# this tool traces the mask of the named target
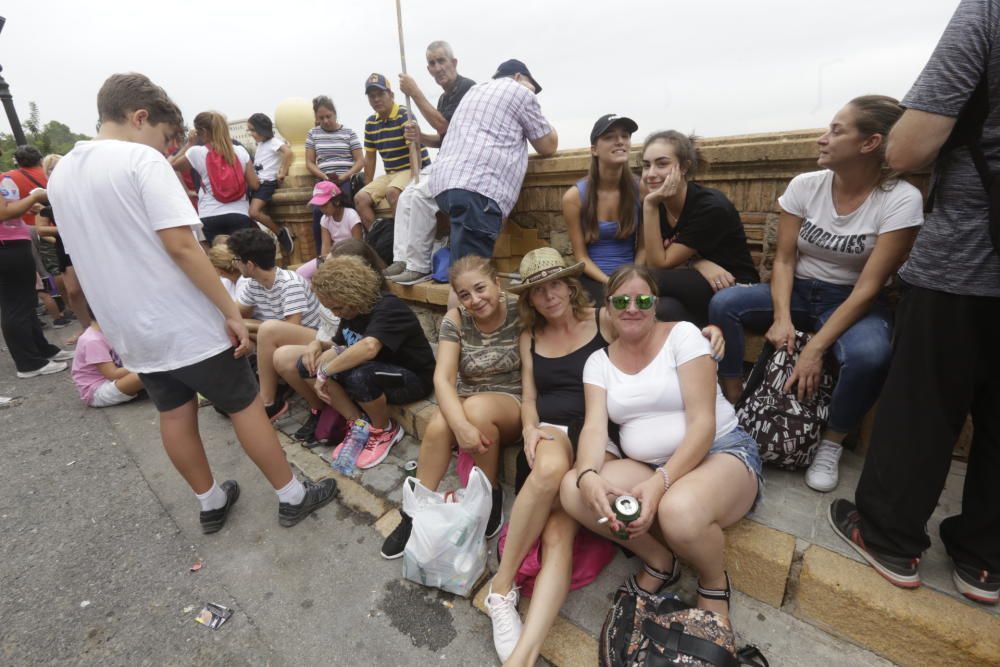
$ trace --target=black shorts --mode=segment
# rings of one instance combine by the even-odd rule
[[[70,257],[66,252],[61,236],[57,236],[55,247],[60,273],[64,273],[68,267],[72,266],[72,262]]]
[[[203,231],[207,241],[210,245],[216,236],[224,234],[229,235],[238,230],[243,229],[258,229],[248,215],[237,213],[229,213],[215,216],[202,217]]]
[[[258,199],[264,201],[270,201],[272,198],[278,186],[278,181],[262,181],[258,190],[251,192],[251,199]]]
[[[234,359],[234,350],[230,348],[214,356],[186,367],[168,371],[138,374],[144,387],[159,412],[164,412],[178,408],[195,398],[199,393],[213,403],[220,410],[228,414],[237,413],[247,408],[255,399],[258,393],[257,382],[247,358]]]

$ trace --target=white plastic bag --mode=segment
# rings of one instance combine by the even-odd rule
[[[485,531],[492,505],[492,487],[486,476],[478,467],[473,467],[466,489],[447,496],[431,491],[412,478],[403,484],[403,511],[413,519],[412,531],[404,551],[403,576],[412,581],[467,597],[485,569],[486,557]]]

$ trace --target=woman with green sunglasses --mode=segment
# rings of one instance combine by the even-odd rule
[[[576,453],[576,441],[585,417],[583,370],[589,356],[604,349],[616,337],[609,308],[594,306],[579,279],[584,270],[583,261],[567,266],[563,256],[554,248],[540,248],[525,254],[520,266],[521,283],[508,289],[519,296],[517,305],[523,329],[520,340],[522,395],[521,412],[525,458],[529,469],[513,505],[504,550],[486,600],[494,626],[494,642],[503,663],[514,665],[534,665],[542,644],[569,591],[573,569],[573,552],[578,523],[563,510],[557,498],[563,476],[571,469]],[[541,570],[536,578],[532,600],[523,625],[516,609],[519,595],[514,581],[520,565],[538,539],[541,543]],[[718,328],[711,327],[702,332],[719,356],[724,347]],[[614,443],[606,437],[603,446],[617,453]],[[651,301],[640,299],[650,313]]]
[[[728,617],[730,585],[724,566],[724,529],[744,516],[760,498],[761,463],[756,442],[739,427],[734,410],[717,387],[712,349],[695,326],[688,322],[665,323],[656,320],[657,284],[647,269],[632,265],[617,270],[608,281],[608,313],[616,338],[609,346],[590,355],[583,372],[586,413],[574,467],[564,478],[560,490],[561,506],[582,525],[625,545],[643,560],[644,570],[631,578],[640,595],[653,594],[679,580],[676,555],[684,559],[699,573],[698,607]],[[642,504],[639,517],[627,525],[619,521],[611,507],[610,497],[632,495]],[[621,457],[607,460],[608,419],[619,426]],[[626,531],[624,540],[615,536],[615,531]]]

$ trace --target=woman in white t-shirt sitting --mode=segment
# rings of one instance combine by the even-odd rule
[[[248,132],[257,144],[254,159],[254,169],[260,182],[259,187],[251,193],[249,209],[250,218],[266,227],[276,235],[285,257],[289,256],[293,248],[292,236],[286,227],[278,224],[264,211],[277,189],[284,181],[293,158],[292,151],[286,142],[274,136],[273,124],[270,118],[262,113],[255,113],[247,119]]]
[[[630,578],[628,585],[637,595],[655,595],[662,588],[675,582],[680,574],[674,553],[687,562],[698,572],[698,606],[728,618],[730,583],[724,568],[724,528],[738,521],[752,508],[761,491],[761,465],[757,443],[739,427],[734,410],[718,388],[711,346],[695,325],[687,322],[659,323],[655,316],[657,285],[647,269],[627,264],[613,273],[607,285],[607,310],[618,338],[606,348],[592,353],[583,370],[586,411],[574,468],[564,477],[559,494],[563,508],[585,527],[625,545],[643,560],[644,570]],[[617,519],[610,496],[632,495],[642,504],[639,517],[626,525]],[[609,420],[618,426],[622,458],[605,462]],[[607,531],[627,531],[625,540]]]
[[[816,332],[802,352],[784,391],[796,390],[800,399],[814,394],[820,382],[824,355],[830,350],[841,368],[833,393],[828,424],[805,482],[813,489],[825,492],[837,487],[842,438],[857,428],[878,397],[890,361],[891,317],[881,290],[903,262],[923,221],[921,194],[915,187],[890,175],[884,162],[885,138],[903,111],[896,100],[883,96],[865,96],[854,99],[835,115],[828,130],[819,138],[819,164],[824,170],[802,174],[793,179],[779,200],[782,211],[778,229],[778,245],[770,285],[736,286],[719,291],[710,302],[710,321],[723,330],[727,349],[718,371],[726,397],[735,403],[741,393],[745,327],[762,332],[776,348],[793,349],[796,329]]]
[[[194,128],[189,134],[187,143],[169,161],[177,171],[185,171],[189,166],[197,171],[201,179],[199,194],[198,209],[207,243],[211,244],[215,236],[221,234],[231,234],[239,229],[256,228],[249,216],[249,206],[245,190],[247,185],[252,190],[256,190],[261,186],[248,152],[241,146],[233,144],[225,117],[218,112],[206,111],[196,115],[193,122]],[[219,197],[228,201],[220,201],[213,189],[213,178],[223,177],[230,184],[235,181],[227,170],[238,169],[242,172],[245,183],[244,191],[238,197],[236,192]],[[219,173],[209,167],[216,154],[221,158]]]

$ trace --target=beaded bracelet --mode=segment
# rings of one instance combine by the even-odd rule
[[[662,475],[664,483],[664,493],[666,493],[670,487],[672,483],[669,474],[663,465],[656,470]]]

